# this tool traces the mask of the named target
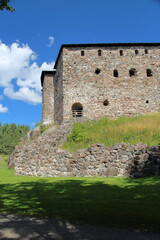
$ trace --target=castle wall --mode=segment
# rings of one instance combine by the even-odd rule
[[[54,75],[56,75],[52,72],[53,73],[47,73],[44,75],[43,84],[42,102],[42,120],[43,124],[48,124],[54,122]]]
[[[149,176],[160,175],[160,146],[149,146],[139,143],[135,145],[131,145],[126,143],[119,143],[111,147],[107,147],[100,143],[92,144],[90,148],[78,150],[77,152],[72,153],[65,150],[60,147],[62,143],[66,138],[68,134],[71,131],[72,127],[70,120],[45,132],[35,140],[21,146],[17,146],[10,157],[10,161],[15,163],[15,175],[37,176],[46,177],[46,176],[55,177],[127,177],[145,177]]]
[[[73,104],[78,102],[82,104],[84,112],[84,116],[90,119],[94,119],[104,117],[132,116],[137,115],[154,112],[158,112],[160,109],[160,47],[126,47],[101,47],[100,49],[96,46],[90,47],[67,47],[63,48],[63,77],[61,73],[63,80],[63,119],[69,119],[72,115],[71,109]],[[129,72],[131,68],[136,70],[135,76],[130,76]],[[151,76],[147,76],[147,69],[151,70]],[[118,77],[114,76],[114,70],[118,71]],[[101,56],[98,56],[98,50],[101,50]],[[123,56],[120,55],[120,50],[123,50]]]
[[[63,89],[63,53],[62,53],[59,59],[56,70],[56,74],[54,84],[54,114],[54,118],[56,123],[61,124],[63,120]]]

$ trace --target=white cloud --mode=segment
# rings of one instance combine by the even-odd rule
[[[50,36],[48,37],[49,41],[48,47],[51,47],[54,43],[54,37],[52,36]]]
[[[41,94],[40,77],[42,70],[52,70],[54,63],[48,63],[44,62],[41,66],[38,66],[37,62],[35,61],[37,56],[31,48],[26,44],[21,44],[18,42],[13,43],[9,46],[5,44],[0,41],[0,87],[4,88],[3,94],[12,99],[15,99],[27,102],[33,104],[37,104],[41,102]],[[16,91],[13,89],[17,89]]]
[[[2,103],[1,105],[0,103],[0,113],[5,113],[9,110],[8,109],[7,107],[3,107]]]
[[[12,99],[25,101],[26,102],[33,104],[41,103],[41,95],[33,89],[29,89],[28,87],[22,87],[17,91],[15,92],[13,88],[14,87],[8,87],[4,89],[4,94],[10,98]]]

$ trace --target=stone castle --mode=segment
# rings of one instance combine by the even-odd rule
[[[41,81],[43,93],[43,123],[46,124],[53,122],[60,124],[65,120],[71,119],[73,117],[84,117],[88,119],[95,119],[103,117],[133,116],[148,113],[160,111],[160,43],[115,43],[113,44],[66,44],[61,46],[53,71],[43,71],[41,77]]]
[[[43,93],[43,124],[47,124],[55,122],[56,124],[41,134],[39,129],[31,131],[26,137],[21,145],[15,147],[14,151],[10,157],[9,167],[15,166],[15,175],[63,177],[89,177],[93,176],[110,177],[116,176],[135,177],[143,177],[156,175],[160,175],[160,146],[148,146],[140,143],[134,146],[126,143],[119,143],[109,148],[99,143],[95,143],[89,149],[82,149],[72,153],[67,151],[62,148],[63,143],[72,129],[74,120],[93,119],[104,117],[133,116],[148,113],[160,111],[160,43],[123,43],[119,44],[82,44],[62,45],[55,64],[53,71],[43,71],[41,77],[41,81]]]

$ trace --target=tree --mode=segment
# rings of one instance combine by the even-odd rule
[[[19,125],[13,124],[15,123],[7,124],[7,123],[3,125],[0,122],[0,154],[7,154],[7,155],[12,153],[14,149],[15,146],[19,144],[23,137],[30,131],[30,127],[29,126]]]
[[[10,11],[13,12],[15,11],[15,9],[9,5],[10,0],[0,0],[0,10],[4,10],[5,9]]]

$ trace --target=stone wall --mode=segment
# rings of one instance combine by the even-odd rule
[[[158,112],[160,109],[160,51],[159,47],[147,47],[148,53],[145,53],[145,47],[109,47],[100,48],[92,46],[93,47],[63,47],[63,96],[64,94],[63,115],[63,119],[69,119],[72,114],[72,105],[77,102],[82,104],[84,113],[84,116],[90,119],[94,119],[104,117],[133,116],[153,112]],[[132,69],[136,71],[135,76],[130,76],[129,71]],[[152,70],[152,76],[147,76],[147,69]],[[113,76],[116,69],[118,77]],[[101,56],[98,56],[98,51],[101,50]],[[120,50],[123,50],[123,56],[120,55]],[[81,56],[81,51],[83,50],[84,54],[85,55]],[[103,104],[106,99],[108,104]],[[134,53],[137,49],[138,54]]]
[[[73,117],[72,108],[73,104],[80,103],[83,108],[83,117],[90,119],[95,119],[103,117],[133,116],[160,111],[160,46],[151,44],[146,46],[141,44],[136,46],[127,44],[115,46],[99,46],[96,44],[85,46],[78,45],[68,46],[64,46],[60,52],[56,62],[56,73],[54,79],[54,91],[53,88],[53,82],[46,77],[44,78],[43,95],[43,122],[45,123],[54,117],[54,121],[60,125],[64,120],[68,120]]]
[[[55,113],[54,114],[54,118],[56,123],[61,124],[63,120],[63,114],[64,108],[63,101],[64,97],[63,86],[63,54],[61,54],[60,58],[59,56],[59,61],[57,65],[56,76],[55,75],[54,88],[54,109]]]
[[[93,145],[89,148],[80,150],[74,153],[69,152],[61,148],[61,145],[72,128],[71,122],[64,122],[63,124],[57,127],[53,127],[45,132],[35,140],[22,146],[17,146],[10,158],[10,162],[15,162],[15,175],[39,176],[43,177],[47,176],[56,177],[103,177],[121,176],[126,177],[143,177],[147,176],[160,175],[160,146],[149,146],[141,144],[140,143],[134,146],[124,143],[117,144],[110,148],[98,143]]]
[[[53,72],[46,72],[46,73],[43,80],[43,84],[42,101],[42,119],[44,124],[48,124],[54,122],[54,80],[55,72],[51,71]]]

